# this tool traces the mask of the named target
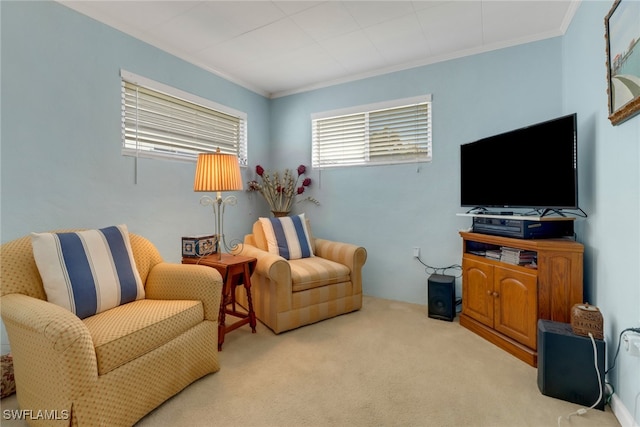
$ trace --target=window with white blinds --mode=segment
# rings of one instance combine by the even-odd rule
[[[121,70],[122,84],[122,154],[140,157],[161,157],[195,161],[200,152],[215,152],[218,147],[222,153],[238,155],[240,166],[247,166],[247,115],[244,113],[131,73]]]
[[[312,114],[312,166],[316,168],[380,164],[427,162],[431,160],[432,133],[431,128],[431,95],[421,96],[339,110]]]

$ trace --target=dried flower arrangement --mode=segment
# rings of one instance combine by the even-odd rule
[[[286,212],[290,212],[295,198],[305,192],[305,189],[311,185],[311,178],[305,176],[306,172],[306,166],[301,165],[296,169],[297,175],[295,178],[293,170],[287,169],[282,173],[278,171],[272,173],[266,170],[262,166],[256,165],[256,174],[260,177],[260,182],[253,180],[248,183],[248,191],[258,191],[266,200],[272,212],[276,213]],[[311,197],[307,197],[298,201],[310,201],[315,204],[320,204],[317,200]],[[302,177],[302,181],[299,186],[298,184]]]

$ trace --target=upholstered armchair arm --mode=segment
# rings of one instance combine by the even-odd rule
[[[255,272],[273,281],[277,282],[279,286],[284,286],[290,293],[292,288],[291,281],[291,271],[289,263],[282,257],[268,252],[246,243],[242,245],[233,253],[244,256],[253,257],[257,259]]]
[[[220,307],[220,302],[222,291],[222,277],[216,269],[202,265],[169,263],[163,262],[154,266],[149,273],[145,286],[145,299],[172,300],[197,300],[203,302],[205,320],[217,321]]]
[[[21,294],[8,294],[0,298],[3,321],[8,334],[14,361],[14,367],[19,403],[23,409],[33,409],[66,411],[70,417],[71,403],[96,385],[98,378],[98,370],[94,347],[91,336],[83,321],[70,311],[49,302]],[[47,363],[34,363],[45,359]]]
[[[367,253],[365,248],[355,245],[347,243],[332,241],[324,239],[315,239],[315,255],[350,267],[352,282],[355,288],[361,292],[362,288],[362,270],[367,258]]]

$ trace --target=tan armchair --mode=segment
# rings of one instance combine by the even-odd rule
[[[253,305],[257,318],[277,334],[289,330],[343,314],[358,310],[362,307],[362,270],[368,254],[364,248],[351,244],[320,239],[310,238],[315,257],[290,260],[268,252],[268,247],[260,220],[253,224],[253,233],[245,236],[244,242],[238,250],[242,255],[255,257],[258,261],[251,277]],[[238,291],[237,298],[241,305],[247,307],[246,294]],[[309,221],[306,226],[310,229]]]
[[[135,263],[145,288],[145,298],[112,308],[82,320],[70,311],[47,301],[41,278],[33,256],[31,241],[28,236],[3,244],[0,251],[1,309],[13,356],[18,401],[20,408],[32,414],[27,420],[31,425],[130,426],[163,402],[200,377],[219,370],[217,346],[217,325],[222,285],[221,277],[217,271],[208,267],[165,263],[156,249],[147,239],[129,233]]]

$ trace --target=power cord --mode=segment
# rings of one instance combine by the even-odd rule
[[[578,217],[584,218],[588,217],[587,213],[579,207],[575,209],[562,209],[558,210],[552,209],[551,212],[561,216],[565,216],[564,214],[565,212]],[[548,213],[543,209],[536,209],[524,215],[530,215],[535,214],[539,216]]]
[[[625,328],[620,334],[618,339],[618,343],[615,355],[612,364],[612,366],[605,371],[605,375],[615,368],[615,365],[619,352],[623,334],[626,332],[632,332],[640,334],[640,328]],[[608,393],[606,397],[605,404],[610,405],[612,398],[615,393],[615,389],[612,383],[605,382],[605,385],[609,387],[607,391]]]
[[[603,396],[603,386],[600,372],[597,361],[597,349],[596,345],[595,340],[591,332],[588,333],[591,340],[593,349],[594,361],[594,365],[597,376],[599,387],[599,396],[595,403],[588,408],[581,408],[574,412],[569,414],[564,417],[559,415],[557,422],[560,427],[561,420],[565,417],[568,421],[574,415],[583,415],[594,408],[602,400]]]
[[[605,398],[605,404],[610,406],[612,398],[615,393],[615,389],[613,385],[605,381],[605,388],[607,388],[607,394]]]
[[[626,332],[633,332],[639,334],[640,334],[640,328],[627,328],[623,330],[622,330],[619,336],[618,341],[617,347],[614,358],[612,364],[612,366],[605,371],[605,375],[615,368],[616,360],[618,356],[622,339],[623,334]]]
[[[459,270],[460,272],[456,275],[453,276],[457,278],[462,277],[462,266],[458,264],[454,264],[449,266],[443,267],[434,267],[429,265],[422,261],[420,257],[418,256],[414,258],[424,266],[425,266],[425,271],[427,275],[431,275],[432,273],[444,275],[447,271],[452,270]]]

